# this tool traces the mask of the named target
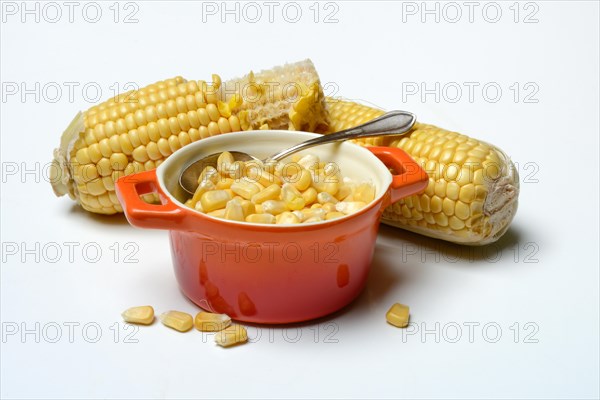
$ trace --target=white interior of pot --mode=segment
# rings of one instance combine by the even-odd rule
[[[190,144],[171,155],[157,170],[157,175],[160,185],[170,196],[172,200],[182,205],[189,198],[189,194],[179,187],[179,176],[187,166],[205,156],[215,153],[226,151],[241,151],[262,159],[284,149],[309,139],[320,136],[312,133],[284,131],[263,130],[231,133],[204,139]],[[338,166],[342,175],[350,178],[359,182],[370,181],[376,186],[376,200],[380,198],[391,183],[391,175],[385,165],[369,151],[357,145],[350,143],[334,143],[313,147],[296,154],[315,154],[324,162],[335,162]]]

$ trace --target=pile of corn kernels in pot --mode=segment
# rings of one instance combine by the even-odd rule
[[[186,206],[214,217],[235,221],[266,224],[300,224],[325,221],[342,217],[357,212],[375,199],[375,188],[372,182],[357,182],[342,175],[337,164],[330,162],[323,162],[314,154],[292,157],[292,162],[262,163],[258,161],[236,161],[230,152],[222,152],[218,158],[217,167],[207,166],[198,177],[198,186],[193,196],[185,202]]]

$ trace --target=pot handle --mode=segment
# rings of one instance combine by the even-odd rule
[[[144,228],[165,229],[169,230],[180,229],[183,227],[185,217],[190,213],[173,202],[162,190],[157,180],[156,170],[150,170],[121,177],[116,183],[116,193],[126,216],[131,225]],[[150,204],[142,200],[139,196],[152,193],[158,194],[161,204]]]
[[[388,167],[394,170],[390,193],[390,203],[394,203],[399,200],[425,190],[428,184],[429,178],[426,172],[404,151],[398,148],[392,147],[366,147]]]

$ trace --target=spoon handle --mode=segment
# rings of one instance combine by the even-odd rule
[[[390,111],[373,120],[359,126],[319,137],[303,142],[275,154],[267,158],[267,160],[277,161],[297,152],[308,148],[326,143],[347,140],[356,138],[402,134],[410,130],[416,121],[416,115],[405,111]]]

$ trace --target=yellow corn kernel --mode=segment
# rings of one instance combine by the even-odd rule
[[[320,204],[331,203],[335,204],[339,202],[338,201],[335,197],[330,194],[326,192],[322,192],[317,194],[317,200]]]
[[[263,169],[264,166],[261,160],[254,160],[249,160],[245,162],[245,169],[244,174],[253,181],[259,180],[255,177],[259,174],[259,171]]]
[[[151,324],[154,320],[154,311],[153,307],[149,306],[141,306],[137,307],[133,307],[126,310],[121,314],[125,322],[139,324],[147,325]]]
[[[358,211],[366,206],[366,203],[357,201],[341,201],[336,204],[336,210],[343,213],[347,215],[352,214]]]
[[[206,213],[208,215],[213,217],[218,218],[224,219],[225,217],[225,208],[216,210]]]
[[[129,162],[127,157],[125,154],[121,153],[113,153],[110,157],[110,162],[113,169],[114,170],[118,170],[123,171],[126,167]]]
[[[320,168],[323,169],[323,173],[328,177],[330,181],[334,181],[341,184],[343,182],[343,178],[342,178],[339,166],[335,163],[333,162],[328,162],[323,164]]]
[[[225,207],[227,203],[233,196],[225,190],[213,190],[204,193],[201,197],[200,201],[204,211],[209,213],[215,210],[217,210]]]
[[[336,205],[333,203],[326,203],[322,205],[322,207],[327,213],[336,211]]]
[[[273,224],[277,221],[276,220],[275,216],[270,214],[266,214],[262,213],[264,214],[251,214],[246,217],[246,222],[254,223],[267,224]]]
[[[375,196],[375,187],[370,183],[360,183],[356,188],[353,194],[353,201],[360,201],[368,204],[369,203],[374,200]]]
[[[277,215],[287,210],[286,206],[286,202],[278,200],[267,200],[261,204],[262,206],[263,212],[266,213],[273,215]]]
[[[262,214],[264,213],[263,208],[261,204],[255,204],[254,206],[255,214]]]
[[[267,171],[278,177],[281,178],[283,177],[283,170],[286,164],[288,163],[280,162],[273,163],[270,163],[272,169]]]
[[[326,192],[330,194],[335,196],[339,189],[340,183],[336,176],[327,176],[324,172],[316,171],[311,172],[312,180],[312,186],[319,192]]]
[[[303,156],[296,162],[299,164],[304,168],[308,170],[318,169],[319,163],[320,162],[319,157],[313,154],[308,154]]]
[[[329,220],[339,218],[345,216],[345,214],[335,211],[331,211],[333,212],[328,212],[325,217],[325,220]]]
[[[193,319],[191,315],[185,312],[175,311],[172,310],[167,312],[163,313],[159,316],[160,321],[166,326],[181,332],[186,332],[190,330],[193,326]]]
[[[208,166],[204,168],[204,169],[201,173],[198,179],[198,183],[200,183],[204,181],[210,181],[214,184],[218,183],[219,178],[219,175],[218,170],[211,166]]]
[[[270,200],[274,200],[279,199],[279,197],[281,190],[280,186],[276,184],[272,184],[253,196],[252,195],[251,201],[255,204],[261,204],[265,201]]]
[[[399,303],[395,303],[389,310],[386,314],[386,318],[387,322],[397,327],[404,328],[408,326],[409,320],[409,307],[405,305]]]
[[[310,187],[312,183],[312,178],[310,173],[307,169],[302,169],[297,174],[290,176],[287,180],[288,182],[293,184],[298,190],[303,191]]]
[[[228,220],[244,221],[245,217],[244,216],[244,212],[240,201],[235,200],[231,200],[227,202],[225,209],[224,218]]]
[[[254,204],[249,200],[243,199],[239,201],[244,215],[244,219],[248,215],[256,213],[256,209]]]
[[[310,219],[314,219],[316,218],[319,220],[323,220],[325,217],[327,213],[324,209],[320,208],[312,208],[310,209],[304,209],[300,212],[302,212],[302,222],[305,222]]]
[[[271,174],[276,176],[279,177],[279,174],[276,173],[276,170],[278,166],[280,163],[276,161],[268,160],[264,163],[263,169],[264,167],[264,170]]]
[[[256,194],[260,192],[260,187],[254,183],[245,180],[241,180],[233,183],[230,188],[234,193],[248,200],[249,200]]]
[[[275,166],[273,174],[279,177],[285,178],[289,178],[297,174],[304,169],[302,166],[295,162],[278,162]]]
[[[229,175],[231,166],[234,162],[235,161],[233,156],[230,152],[226,151],[220,154],[217,160],[217,170],[221,175],[225,175],[225,176]]]
[[[339,187],[338,191],[335,196],[340,201],[344,200],[349,196],[353,194],[356,188],[356,185],[352,183],[347,182],[343,182]]]
[[[303,223],[308,223],[319,222],[323,221],[323,218],[316,216],[312,217],[311,217],[303,221]]]
[[[215,334],[215,342],[220,346],[225,347],[229,347],[234,345],[241,344],[247,342],[248,338],[246,329],[242,326],[237,324],[233,324],[228,327],[220,331]]]
[[[231,325],[231,319],[228,315],[224,314],[220,314],[201,311],[196,315],[194,320],[194,324],[197,330],[207,332],[213,332],[220,331],[226,328]]]
[[[312,205],[310,204],[314,203],[317,199],[318,194],[315,188],[311,187],[310,187],[303,192],[302,191],[302,196],[305,201],[305,206]]]
[[[264,164],[261,160],[257,159],[252,159],[245,162],[246,169],[246,173],[247,172],[252,169],[259,168],[257,169],[262,169],[264,168]]]
[[[226,189],[230,189],[232,184],[234,183],[234,180],[231,178],[226,177],[228,178],[219,178],[219,179],[216,185],[216,189],[222,190]]]
[[[255,184],[259,189],[259,191],[264,190],[266,187],[260,183],[258,182],[253,182],[250,178],[246,177],[242,179],[245,180],[246,180]]]
[[[231,164],[229,171],[229,177],[237,181],[244,177],[245,175],[246,167],[245,162],[241,161],[236,161]]]
[[[199,183],[199,184],[191,200],[192,200],[192,204],[195,205],[199,202],[203,194],[209,191],[215,190],[216,188],[213,182],[209,180],[204,180]]]
[[[301,221],[299,217],[295,214],[291,212],[287,211],[276,216],[276,223],[279,224],[299,224]]]
[[[281,184],[281,180],[276,176],[259,167],[252,165],[246,169],[246,176],[251,180],[262,185],[262,186],[266,187],[272,184]],[[248,165],[248,163],[245,164]]]
[[[285,183],[282,187],[281,192],[281,198],[285,205],[289,210],[300,210],[305,207],[306,203],[302,194],[296,187],[289,183]]]

